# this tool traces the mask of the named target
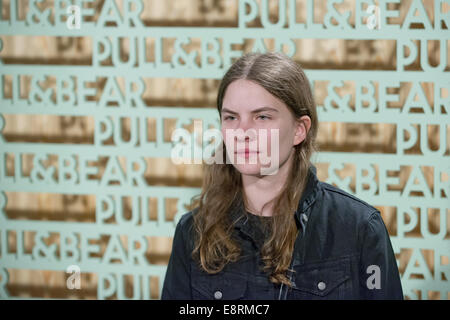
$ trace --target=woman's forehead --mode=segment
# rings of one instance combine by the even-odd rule
[[[283,109],[287,109],[284,103],[261,86],[249,80],[240,79],[231,83],[228,87],[225,94],[222,105],[222,112],[228,112],[233,113],[266,111],[269,112],[283,112]],[[266,108],[266,110],[258,110],[258,109]]]

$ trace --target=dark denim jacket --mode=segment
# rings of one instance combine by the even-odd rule
[[[261,270],[262,264],[259,253],[262,243],[256,233],[258,229],[248,223],[248,219],[238,219],[247,213],[241,204],[233,206],[230,212],[232,219],[237,219],[235,231],[242,248],[242,257],[236,262],[227,264],[221,273],[210,275],[203,271],[191,257],[193,245],[192,229],[193,221],[192,215],[197,212],[197,208],[183,215],[177,225],[173,241],[173,246],[162,291],[162,299],[319,299],[404,299],[396,260],[386,228],[379,211],[365,202],[331,185],[318,180],[315,166],[310,167],[307,186],[295,213],[295,220],[299,229],[291,262],[291,267],[294,271],[289,274],[294,285],[291,289],[286,286],[271,283],[265,273]]]

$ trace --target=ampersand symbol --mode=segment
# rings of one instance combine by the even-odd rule
[[[50,88],[43,91],[39,84],[41,82],[45,82],[45,78],[44,74],[39,76],[33,77],[31,83],[31,90],[29,96],[29,103],[34,104],[42,103],[43,104],[49,105],[53,104],[51,100],[52,91]],[[40,100],[36,99],[39,98]]]
[[[41,161],[47,160],[47,156],[44,154],[35,154],[33,161],[33,168],[30,174],[30,175],[32,182],[42,181],[43,182],[47,184],[55,184],[53,177],[52,177],[55,171],[55,168],[53,167],[46,168],[42,165]]]
[[[328,94],[324,102],[324,106],[327,111],[329,111],[335,109],[332,104],[332,101],[336,103],[338,107],[338,111],[345,112],[346,112],[349,106],[350,96],[351,95],[346,95],[343,97],[337,94],[334,88],[338,87],[342,87],[344,85],[343,81],[330,81],[329,85],[328,86]]]
[[[175,52],[172,57],[172,63],[174,66],[179,68],[185,66],[183,67],[192,68],[200,68],[195,64],[195,59],[197,55],[196,51],[188,53],[184,51],[184,50],[181,46],[181,45],[185,45],[190,43],[190,41],[188,37],[181,37],[176,39],[174,46]],[[185,65],[183,65],[179,62],[179,58],[181,58],[185,61]]]
[[[328,2],[327,3],[327,13],[324,18],[324,25],[325,25],[327,29],[339,28],[340,29],[351,29],[351,27],[348,22],[351,13],[347,11],[343,14],[339,13],[334,6],[335,3],[342,3],[343,0],[332,0]],[[332,21],[333,17],[337,22],[337,25],[333,24]]]
[[[38,21],[38,25],[43,26],[51,25],[50,24],[49,18],[51,11],[50,9],[46,9],[42,13],[36,5],[36,3],[41,2],[43,2],[43,0],[34,0],[32,1],[30,0],[29,6],[29,10],[26,17],[26,21],[29,26],[36,24],[36,20]]]
[[[56,260],[56,254],[57,244],[45,245],[44,239],[50,237],[50,236],[49,232],[37,231],[36,236],[36,244],[33,248],[32,251],[32,255],[34,260],[44,259],[49,262],[57,261]]]

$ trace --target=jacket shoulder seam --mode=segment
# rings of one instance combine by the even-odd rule
[[[372,214],[378,211],[377,209],[365,201],[356,197],[356,196],[350,194],[334,186],[327,183],[322,182],[323,184],[323,188],[331,192],[337,193],[362,204],[368,208],[372,210],[370,214],[370,216],[374,215]]]
[[[376,209],[376,210],[370,213],[368,220],[369,222],[380,213],[378,209]]]

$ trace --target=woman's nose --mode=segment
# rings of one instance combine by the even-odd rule
[[[250,129],[254,129],[254,124],[251,118],[242,118],[239,123],[239,124],[238,128],[243,130],[245,132],[249,130]]]
[[[240,132],[242,133],[237,135],[238,142],[239,141],[249,141],[256,139],[256,136],[257,132],[251,119],[242,119],[239,124],[238,129],[243,130]]]

